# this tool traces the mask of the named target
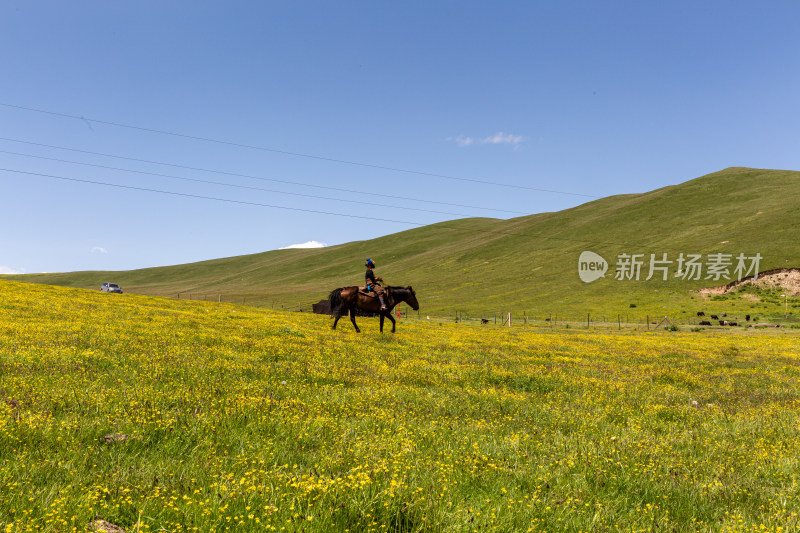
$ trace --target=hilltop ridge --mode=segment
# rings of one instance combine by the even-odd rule
[[[361,282],[363,257],[376,257],[381,275],[391,284],[415,286],[425,312],[446,314],[458,310],[478,315],[504,310],[534,314],[558,312],[608,312],[635,307],[640,311],[690,313],[690,307],[703,302],[696,290],[721,283],[715,280],[683,280],[670,273],[668,279],[634,280],[614,280],[614,263],[620,254],[641,254],[645,257],[667,255],[674,263],[680,254],[761,254],[760,270],[800,266],[800,252],[796,237],[800,224],[800,172],[734,167],[640,194],[622,194],[599,199],[563,211],[542,213],[508,219],[471,218],[442,222],[373,239],[323,248],[279,250],[187,264],[119,272],[79,272],[5,277],[26,281],[96,289],[102,281],[114,280],[130,292],[167,296],[209,296],[261,306],[305,306],[326,296],[332,288]],[[585,249],[601,255],[610,265],[605,277],[588,284],[579,280],[577,266],[578,257]]]

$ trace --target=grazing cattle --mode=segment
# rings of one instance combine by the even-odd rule
[[[488,324],[489,322],[489,320],[484,318],[482,318],[481,321],[482,324]]]
[[[746,315],[745,319],[747,320],[745,321],[750,321],[751,317],[749,314],[747,315]]]
[[[726,317],[727,317],[727,313],[721,313],[721,315],[719,316]]]
[[[736,322],[729,322],[728,325],[731,326],[738,326],[738,323]]]
[[[723,320],[719,320],[719,324],[720,326],[724,326],[728,324],[728,322]]]
[[[708,321],[701,321],[700,320],[699,325],[711,326],[711,323]]]
[[[312,309],[314,313],[323,314],[331,314],[330,302],[326,299],[312,305]]]
[[[698,313],[697,311],[697,315],[698,317],[705,316],[705,313],[703,311],[699,311]]]
[[[711,316],[710,314],[710,318],[714,320],[718,320],[719,318],[719,316],[717,315],[712,314]]]

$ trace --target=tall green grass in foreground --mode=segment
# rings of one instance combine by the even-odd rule
[[[333,332],[328,317],[5,282],[0,284],[0,531],[84,531],[98,518],[132,531],[791,531],[799,527],[800,363],[795,332],[601,333],[574,330],[484,327],[404,321],[396,334],[378,334],[376,320],[361,319],[364,333],[357,336],[348,324]]]

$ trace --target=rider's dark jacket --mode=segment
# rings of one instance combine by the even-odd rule
[[[373,270],[368,268],[366,271],[365,276],[365,281],[367,286],[373,286],[377,284]]]

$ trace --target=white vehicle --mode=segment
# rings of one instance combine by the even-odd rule
[[[117,293],[121,293],[123,292],[119,285],[115,283],[104,282],[101,286],[101,292]]]

